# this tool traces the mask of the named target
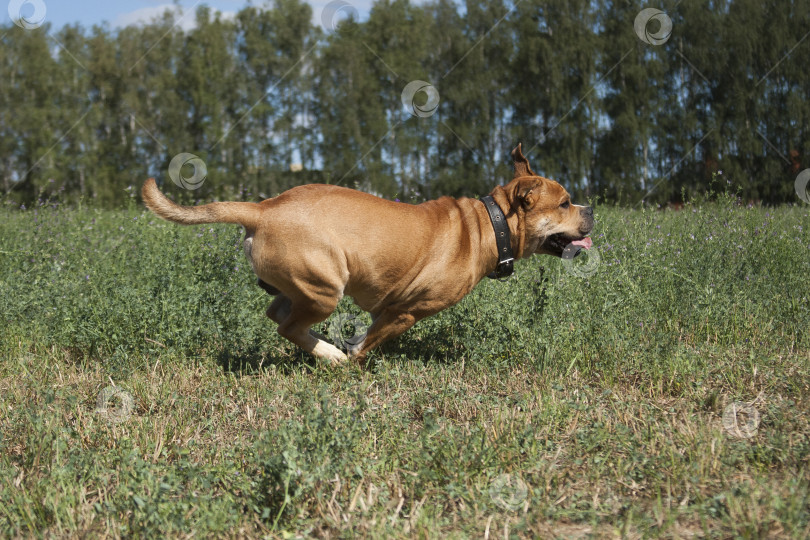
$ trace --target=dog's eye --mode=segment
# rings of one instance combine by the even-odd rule
[[[570,204],[570,203],[568,200],[560,205],[560,207],[565,209],[569,208]]]

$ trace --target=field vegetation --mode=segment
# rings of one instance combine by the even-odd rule
[[[133,200],[128,209],[66,208],[47,200],[25,209],[5,207],[0,215],[0,532],[3,536],[268,537],[630,537],[795,538],[810,533],[810,438],[808,388],[810,381],[810,206],[750,207],[730,195],[671,211],[597,206],[596,251],[567,267],[559,260],[537,257],[517,263],[517,274],[504,282],[486,280],[458,305],[427,320],[371,356],[369,367],[320,365],[278,336],[263,312],[270,299],[257,285],[241,252],[241,230],[228,225],[183,227],[160,221]],[[320,331],[350,335],[363,317],[347,298]]]

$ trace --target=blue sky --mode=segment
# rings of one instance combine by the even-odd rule
[[[66,24],[78,22],[86,28],[96,24],[108,23],[111,28],[119,27],[140,22],[147,22],[167,9],[174,9],[174,4],[169,0],[82,0],[78,1],[62,0],[34,0],[41,2],[45,7],[45,22],[50,22],[55,30]],[[268,3],[262,0],[250,2],[244,0],[181,0],[177,4],[183,8],[187,15],[181,20],[181,26],[187,28],[193,21],[193,15],[197,6],[205,4],[227,15],[233,13],[250,4],[263,5]],[[347,0],[357,11],[361,20],[366,17],[372,0]],[[313,19],[318,20],[322,10],[329,0],[312,0],[308,2],[313,6]],[[34,4],[27,0],[22,8],[24,16],[32,16],[34,12]],[[2,9],[2,24],[8,24],[11,20],[7,9]],[[15,3],[5,1],[1,4],[13,5]],[[16,0],[18,4],[23,0]]]

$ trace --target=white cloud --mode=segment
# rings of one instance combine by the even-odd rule
[[[131,12],[118,15],[112,23],[114,27],[123,27],[150,23],[155,19],[162,17],[166,11],[173,12],[176,23],[179,16],[182,16],[182,10],[176,6],[169,4],[155,6],[142,8]],[[184,26],[190,18],[193,26],[193,17],[187,15],[184,20],[180,22],[180,26],[185,28]]]
[[[351,15],[358,21],[363,21],[367,19],[373,0],[308,0],[313,12],[312,24],[316,26],[320,26],[328,31],[332,30],[335,24]]]
[[[196,27],[196,18],[194,10],[185,10],[180,6],[172,4],[162,4],[157,6],[143,8],[124,14],[118,15],[112,23],[112,27],[124,27],[134,25],[148,24],[156,19],[160,19],[167,10],[173,14],[175,23],[184,31],[190,31]],[[233,20],[237,13],[228,11],[219,13],[222,20]]]

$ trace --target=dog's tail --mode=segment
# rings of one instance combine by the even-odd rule
[[[213,223],[219,222],[239,224],[250,230],[255,230],[259,222],[261,211],[258,203],[242,202],[215,202],[199,206],[184,206],[176,204],[165,196],[158,188],[153,177],[144,182],[142,189],[142,197],[147,208],[160,217],[170,221],[186,225]]]

